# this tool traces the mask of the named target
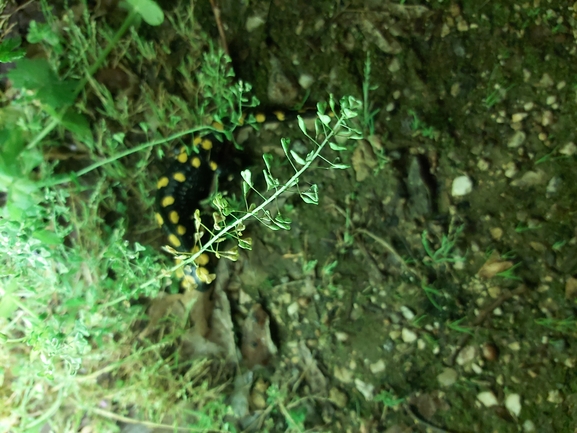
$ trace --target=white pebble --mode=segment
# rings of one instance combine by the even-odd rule
[[[249,33],[253,31],[265,23],[265,21],[262,17],[256,16],[252,16],[247,19],[246,24],[246,29]]]
[[[381,373],[381,372],[385,371],[385,364],[383,360],[380,360],[375,363],[369,365],[369,368],[372,373],[375,374]]]
[[[294,302],[287,307],[287,312],[289,316],[293,316],[297,315],[299,308],[298,302]]]
[[[411,343],[415,341],[417,338],[417,334],[411,330],[407,328],[403,328],[401,336],[404,343]]]
[[[306,73],[302,74],[301,74],[298,80],[299,85],[305,90],[310,88],[314,82],[315,81],[312,75]]]
[[[517,131],[509,140],[507,144],[507,147],[512,148],[516,148],[520,146],[524,142],[526,138],[526,134],[522,131]]]
[[[468,194],[472,192],[473,188],[473,184],[471,179],[468,176],[464,175],[458,177],[453,180],[452,186],[452,190],[451,192],[452,196],[463,196]]]
[[[492,391],[485,391],[483,392],[482,392],[477,395],[477,399],[486,407],[490,407],[494,406],[498,404],[497,398],[496,397]]]
[[[409,308],[403,305],[400,308],[401,313],[406,320],[410,321],[414,319],[415,315],[413,311]]]
[[[454,369],[450,368],[445,368],[442,373],[440,373],[437,377],[437,379],[440,385],[444,387],[448,387],[454,384],[458,378],[458,374]]]
[[[518,394],[510,394],[506,397],[505,402],[505,406],[508,410],[509,412],[515,416],[519,416],[521,409],[521,404],[520,395]]]

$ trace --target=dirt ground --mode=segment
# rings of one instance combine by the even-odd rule
[[[256,94],[263,102],[272,100],[287,77],[299,98],[305,93],[301,84],[311,80],[309,101],[326,100],[326,94],[362,96],[367,54],[371,62],[369,101],[376,113],[373,136],[360,142],[349,157],[350,171],[312,171],[303,181],[319,183],[320,204],[314,207],[291,198],[293,227],[290,232],[272,232],[255,224],[250,230],[257,242],[238,276],[245,292],[265,305],[273,323],[273,337],[281,350],[268,371],[257,373],[265,383],[289,381],[297,397],[325,396],[332,404],[306,404],[306,431],[565,432],[577,432],[577,398],[575,334],[576,262],[574,141],[577,106],[576,26],[577,6],[564,2],[462,1],[353,2],[255,1],[240,10],[235,2],[220,5],[237,76],[254,84]],[[203,29],[218,37],[210,9],[199,10]],[[292,133],[263,131],[260,143],[270,143],[270,135]],[[295,381],[295,368],[306,376]],[[278,424],[269,431],[285,431]]]

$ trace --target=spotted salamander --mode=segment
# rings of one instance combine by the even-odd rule
[[[231,159],[231,153],[236,151],[229,141],[219,141],[215,135],[210,134],[203,136],[194,136],[192,143],[193,149],[189,151],[183,146],[175,152],[164,174],[157,180],[156,211],[155,215],[159,226],[165,229],[169,246],[178,252],[189,254],[198,252],[197,231],[197,224],[193,216],[196,210],[200,208],[200,202],[209,197],[216,176],[224,172],[219,168]],[[176,276],[181,280],[181,287],[184,291],[195,289],[201,291],[208,290],[215,276],[209,271],[210,257],[204,252],[195,261],[195,266],[186,267],[178,271]],[[252,124],[261,124],[272,121],[283,121],[296,118],[297,112],[286,113],[277,109],[269,114],[257,113],[250,118]],[[213,125],[219,130],[223,125]]]

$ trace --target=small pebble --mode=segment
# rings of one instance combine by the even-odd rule
[[[341,409],[345,407],[348,401],[347,396],[344,392],[341,391],[337,388],[334,387],[330,389],[329,394],[329,400],[334,403],[337,407],[341,408]]]
[[[526,138],[526,134],[522,131],[518,131],[513,134],[513,135],[509,140],[507,144],[507,147],[512,148],[516,148],[522,145]]]
[[[531,433],[536,431],[536,429],[534,423],[530,420],[526,420],[523,424],[523,431],[526,433]]]
[[[501,239],[503,234],[503,230],[499,227],[494,227],[490,229],[491,236],[494,240],[498,240],[497,241]]]
[[[457,356],[456,361],[458,365],[463,365],[467,364],[471,362],[475,359],[476,355],[476,350],[474,346],[466,346],[461,350]]]
[[[498,404],[497,398],[496,397],[492,391],[485,391],[483,392],[482,392],[477,395],[477,399],[486,407],[490,407],[494,406]]]
[[[411,343],[415,341],[417,338],[417,334],[411,330],[407,328],[403,328],[402,331],[401,335],[403,342],[407,343]]]
[[[561,154],[569,156],[575,155],[577,152],[577,146],[572,142],[568,142],[570,143],[565,144],[559,151]]]
[[[401,313],[406,320],[410,321],[414,319],[415,315],[413,311],[409,308],[405,306],[401,306],[400,309]]]
[[[385,364],[383,360],[381,360],[369,365],[369,368],[372,373],[375,374],[381,373],[381,372],[385,371]]]
[[[253,31],[265,23],[265,20],[261,17],[257,16],[253,16],[248,18],[245,25],[246,29],[249,33]]]
[[[442,373],[440,373],[437,377],[437,379],[440,385],[444,387],[448,387],[452,385],[457,381],[458,375],[458,374],[454,369],[450,368],[445,368]]]
[[[373,397],[374,389],[374,385],[364,382],[359,379],[355,379],[354,381],[356,389],[364,396],[367,401],[371,401]]]
[[[301,74],[298,80],[299,85],[305,90],[310,88],[314,82],[315,81],[312,75],[304,73],[305,74]]]
[[[512,122],[515,123],[521,122],[524,119],[528,116],[528,113],[520,112],[518,113],[514,113],[511,118]]]
[[[472,192],[473,188],[473,184],[471,179],[468,176],[464,175],[458,177],[453,180],[451,193],[454,197],[467,195]]]
[[[488,361],[493,361],[497,360],[498,356],[498,349],[494,344],[490,343],[485,343],[482,347],[482,353],[484,358]]]
[[[506,397],[505,402],[505,406],[508,410],[509,412],[515,416],[519,416],[521,409],[521,402],[520,395],[518,394],[510,394]]]

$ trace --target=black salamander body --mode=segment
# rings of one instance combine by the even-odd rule
[[[194,151],[188,152],[183,146],[176,154],[170,163],[166,172],[157,182],[156,208],[157,206],[156,219],[159,225],[163,227],[167,233],[168,244],[177,251],[188,254],[197,252],[199,247],[195,243],[195,237],[196,229],[193,215],[200,206],[200,202],[204,200],[210,195],[215,175],[219,174],[219,164],[225,165],[225,160],[230,159],[230,151],[233,147],[231,142],[220,142],[212,135],[201,136],[196,136],[193,141]],[[202,291],[207,290],[214,276],[206,269],[210,259],[207,254],[202,254],[196,261],[196,267],[182,270],[176,274],[182,280],[181,285],[184,290],[196,289]],[[296,118],[299,113],[293,112],[286,113],[277,109],[269,114],[261,113],[254,114],[254,122],[260,124],[271,121],[283,121]]]

